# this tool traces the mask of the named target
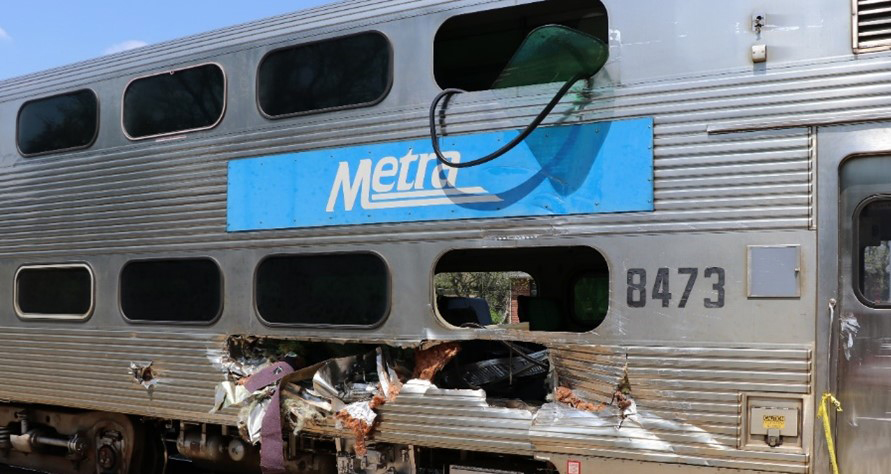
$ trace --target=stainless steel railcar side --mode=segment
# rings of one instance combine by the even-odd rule
[[[381,408],[371,447],[399,455],[360,459],[339,448],[348,437],[331,423],[311,427],[287,443],[289,463],[335,470],[306,456],[313,443],[337,438],[341,472],[409,472],[424,468],[424,451],[451,453],[447,464],[475,467],[475,458],[510,460],[510,470],[539,469],[568,473],[735,472],[830,473],[829,449],[837,450],[842,472],[878,473],[887,471],[887,299],[863,294],[863,248],[879,248],[891,239],[882,219],[890,188],[891,61],[880,25],[890,20],[879,1],[796,0],[718,3],[704,0],[602,0],[610,59],[592,81],[578,83],[544,123],[543,128],[652,118],[652,211],[379,223],[228,231],[229,164],[239,159],[429,139],[428,106],[440,89],[434,73],[436,33],[450,17],[535,3],[527,0],[396,1],[352,0],[177,40],[0,82],[0,287],[5,288],[0,321],[0,462],[70,472],[157,472],[160,448],[145,425],[182,435],[183,453],[205,452],[209,432],[233,440],[238,410],[209,413],[234,338],[414,348],[433,342],[517,341],[546,348],[553,373],[591,402],[605,402],[624,378],[636,403],[638,422],[613,426],[618,414],[586,413],[549,398],[533,409],[499,406],[483,393],[434,388],[407,393]],[[457,263],[484,269],[489,258],[548,260],[558,249],[580,249],[600,256],[609,277],[609,311],[597,329],[583,332],[461,328],[446,323],[437,307],[432,276],[450,255],[470,255]],[[369,327],[267,325],[258,315],[255,290],[257,267],[272,256],[359,254],[374,254],[385,264],[388,292],[386,318]],[[391,81],[380,101],[275,119],[263,115],[257,102],[257,70],[264,57],[284,47],[371,32],[383,35],[391,49]],[[223,71],[225,96],[218,123],[186,132],[133,140],[122,127],[124,92],[135,79],[206,64]],[[203,259],[220,268],[220,309],[202,324],[135,322],[122,314],[121,278],[128,264],[158,259]],[[17,117],[26,102],[86,88],[98,98],[96,142],[84,148],[24,156],[16,142]],[[554,95],[554,83],[464,93],[450,100],[445,121],[449,137],[523,128]],[[87,269],[91,297],[83,318],[36,317],[19,307],[17,284],[21,271],[37,268]],[[836,393],[845,411],[831,412],[834,442],[829,447],[816,412],[824,392]],[[766,45],[766,62],[753,62],[753,46]],[[42,428],[25,442],[28,426]]]

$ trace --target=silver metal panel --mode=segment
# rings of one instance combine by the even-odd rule
[[[801,261],[800,248],[796,245],[779,246],[775,245],[768,246],[751,246],[747,247],[748,255],[748,278],[747,291],[748,297],[779,298],[797,298],[801,294],[799,276],[801,272]]]

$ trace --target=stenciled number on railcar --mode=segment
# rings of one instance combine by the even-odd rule
[[[637,308],[646,307],[648,289],[646,268],[632,268],[627,270],[627,288],[626,299],[628,307]],[[703,277],[712,283],[713,295],[703,299],[703,307],[711,309],[724,307],[725,299],[725,270],[720,267],[706,267],[703,273]],[[664,267],[657,270],[651,293],[652,300],[660,300],[662,308],[668,308],[673,296],[670,290],[670,269]],[[686,308],[692,291],[699,275],[699,269],[691,267],[682,267],[677,269],[677,273],[687,277],[686,283],[677,308]]]

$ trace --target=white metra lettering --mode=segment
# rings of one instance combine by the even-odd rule
[[[459,168],[449,167],[446,173],[445,179],[443,179],[443,171],[444,165],[440,163],[434,169],[431,180],[431,184],[435,188],[441,189],[447,185],[452,188],[456,188],[457,175]],[[459,163],[461,158],[460,153],[458,152],[443,152],[442,155],[452,163]],[[435,160],[435,154],[433,156]]]
[[[330,192],[326,208],[326,212],[334,212],[339,196],[343,195],[343,210],[352,211],[358,196],[362,210],[405,208],[445,205],[464,203],[501,202],[501,198],[488,192],[482,186],[457,187],[458,168],[446,167],[440,163],[432,167],[429,180],[427,178],[428,162],[437,160],[434,154],[416,154],[410,149],[407,154],[400,158],[389,156],[381,158],[375,163],[370,159],[363,159],[359,161],[355,176],[351,176],[349,162],[340,162]],[[450,162],[459,163],[461,159],[460,153],[456,151],[442,153]],[[410,181],[411,172],[410,167],[416,160],[418,165],[414,180]]]
[[[399,161],[394,157],[388,156],[382,158],[376,163],[372,179],[372,187],[375,192],[384,193],[391,191],[394,186],[394,183],[385,184],[381,182],[381,178],[389,178],[397,175],[399,166]]]
[[[414,189],[419,190],[424,188],[424,182],[426,174],[428,162],[436,160],[436,155],[432,153],[428,154],[424,154],[420,155],[418,166],[414,183]]]
[[[361,191],[362,199],[362,206],[364,207],[368,200],[368,192],[369,182],[371,175],[372,159],[364,159],[359,162],[356,174],[355,180],[351,182],[350,177],[349,162],[340,162],[330,194],[326,209],[327,212],[333,212],[338,196],[341,190],[343,191],[344,205],[344,210],[351,211],[354,205],[356,197]]]
[[[413,154],[410,148],[407,154],[399,159],[400,163],[399,178],[397,184],[397,191],[406,191],[412,188],[417,183],[412,183],[407,181],[409,170],[412,162],[418,161],[419,155]]]

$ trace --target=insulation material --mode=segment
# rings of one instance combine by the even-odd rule
[[[353,432],[355,439],[355,452],[357,456],[364,456],[367,452],[366,442],[374,428],[375,421],[377,416],[371,405],[372,401],[366,402],[357,402],[347,405],[335,415],[339,425],[339,429],[347,429]],[[378,397],[378,403],[382,403]]]
[[[584,401],[575,395],[575,394],[570,388],[561,386],[556,388],[555,397],[558,402],[565,404],[573,408],[584,411],[595,412],[603,410],[607,405],[603,403],[594,404]]]
[[[434,346],[428,349],[420,350],[415,353],[415,366],[412,378],[430,381],[440,371],[455,357],[457,356],[461,349],[460,343],[456,342],[449,342]]]

